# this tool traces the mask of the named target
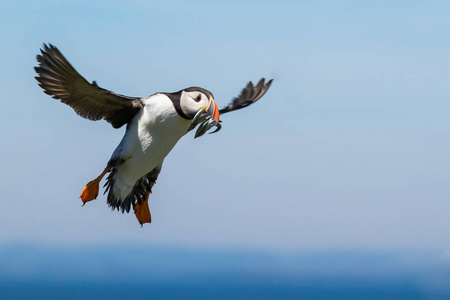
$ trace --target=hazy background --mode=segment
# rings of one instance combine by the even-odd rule
[[[0,130],[1,156],[0,264],[3,270],[0,278],[32,281],[48,277],[51,283],[63,269],[74,276],[91,274],[91,263],[84,255],[105,266],[118,265],[117,269],[99,268],[97,279],[134,274],[137,267],[158,262],[158,270],[166,270],[168,282],[181,273],[202,281],[200,274],[225,274],[241,274],[243,283],[249,278],[246,272],[268,275],[259,283],[290,283],[306,286],[307,278],[334,278],[334,283],[366,276],[370,282],[391,284],[393,277],[401,275],[418,298],[450,293],[449,182],[450,168],[449,115],[450,77],[450,2],[444,1],[348,1],[125,1],[0,1],[1,72]],[[192,132],[182,139],[166,159],[150,201],[153,223],[141,229],[134,216],[109,211],[104,195],[82,208],[79,194],[84,185],[102,171],[125,129],[114,130],[107,122],[91,122],[76,115],[71,108],[44,94],[34,79],[35,56],[44,42],[54,44],[88,81],[96,80],[100,86],[129,96],[145,96],[160,91],[170,92],[196,85],[212,91],[219,106],[225,106],[251,80],[275,78],[273,85],[261,101],[248,109],[224,115],[221,132],[194,140]],[[367,287],[356,280],[350,286]],[[253,257],[253,265],[242,263]],[[61,257],[62,265],[52,258]],[[203,265],[203,272],[193,272]]]

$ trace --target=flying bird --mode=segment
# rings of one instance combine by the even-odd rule
[[[181,137],[198,126],[194,138],[200,137],[212,128],[216,128],[212,133],[221,130],[220,118],[222,114],[240,109],[250,105],[260,99],[270,87],[272,80],[266,82],[263,77],[255,86],[250,81],[238,97],[234,98],[229,105],[219,110],[212,93],[204,88],[190,87],[173,93],[161,92],[145,97],[132,97],[121,95],[99,87],[95,80],[91,84],[80,75],[55,46],[44,44],[41,54],[37,56],[38,66],[34,68],[37,73],[36,80],[45,93],[70,106],[81,117],[94,121],[103,119],[111,124],[114,129],[126,125],[125,135],[113,153],[105,168],[98,177],[91,181],[83,188],[80,197],[84,204],[97,198],[100,180],[108,173],[104,187],[107,194],[107,204],[113,209],[129,212],[132,207],[141,226],[152,221],[148,203],[148,198],[161,170],[165,158]]]

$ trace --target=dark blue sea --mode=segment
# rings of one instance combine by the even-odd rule
[[[265,253],[258,251],[216,251],[154,248],[149,246],[129,247],[115,246],[91,248],[24,246],[11,245],[0,247],[0,299],[320,299],[324,300],[339,299],[347,300],[358,299],[374,300],[379,299],[450,299],[450,262],[440,252],[390,252],[342,251],[314,252],[293,254]]]
[[[87,284],[29,283],[15,283],[1,287],[0,299],[65,299],[69,300],[88,299],[187,299],[191,300],[200,299],[320,299],[326,300],[333,299],[351,300],[356,299],[379,300],[392,299],[426,299],[424,295],[412,285],[406,285],[398,284],[373,287],[332,287],[324,285],[305,287],[285,287],[273,285],[249,286],[245,284],[241,286],[229,286],[225,285],[209,286],[152,285],[141,282],[122,286],[118,284],[100,284],[94,282]]]

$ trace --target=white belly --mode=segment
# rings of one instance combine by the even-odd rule
[[[186,132],[190,124],[190,121],[180,117],[174,108],[171,100],[166,96],[162,94],[156,94],[144,100],[145,106],[135,117],[128,128],[126,133],[123,139],[112,155],[112,159],[120,159],[124,161],[117,167],[117,171],[114,177],[114,188],[113,193],[117,199],[124,200],[132,190],[137,180],[144,176],[161,163],[178,141]]]

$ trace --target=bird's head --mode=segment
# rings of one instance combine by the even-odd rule
[[[213,127],[217,127],[217,129],[211,133],[217,132],[221,129],[219,113],[217,105],[211,92],[199,87],[191,87],[181,91],[180,102],[180,106],[183,112],[188,118],[192,119],[188,132],[193,129],[198,125],[200,125],[196,131],[195,138],[201,136]]]

